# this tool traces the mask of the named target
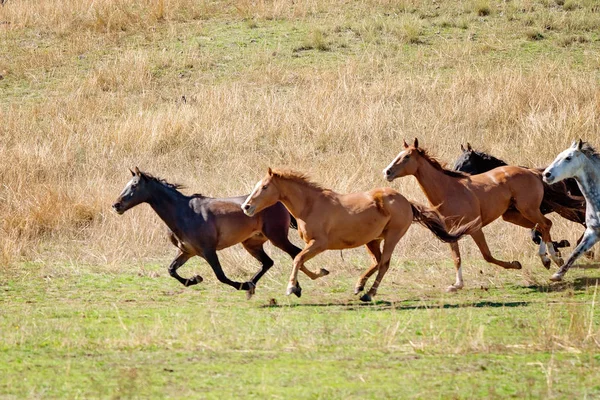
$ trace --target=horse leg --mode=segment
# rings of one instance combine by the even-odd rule
[[[446,292],[455,292],[464,287],[464,284],[462,274],[462,266],[461,259],[460,250],[458,242],[452,242],[454,243],[449,243],[456,271],[456,279],[455,283],[447,288]]]
[[[488,262],[502,267],[506,269],[520,269],[522,268],[521,264],[517,261],[507,262],[499,260],[493,257],[489,249],[482,230],[478,230],[470,234],[475,242],[483,256],[484,260]]]
[[[537,225],[537,229],[542,233],[542,242],[545,242],[551,259],[557,266],[561,267],[564,263],[563,259],[557,253],[552,242],[550,231],[552,224],[550,220],[543,215],[537,207],[531,207],[523,206],[517,202],[516,206],[523,216]],[[540,243],[540,257],[541,255],[543,246]],[[543,265],[547,268],[550,268],[545,264]],[[543,257],[541,261],[544,261]]]
[[[378,287],[389,268],[391,257],[394,249],[410,225],[410,223],[406,228],[398,232],[398,231],[391,233],[388,229],[388,233],[384,239],[383,249],[378,268],[377,267],[378,272],[372,286],[367,293],[361,296],[360,300],[366,302],[372,301],[372,297],[376,295]]]
[[[307,246],[294,258],[293,265],[292,273],[291,273],[286,293],[287,296],[293,293],[299,293],[301,290],[297,283],[297,278],[298,272],[303,266],[303,264],[318,254],[324,251],[325,249],[313,239],[307,243]]]
[[[261,268],[248,283],[250,287],[247,292],[247,299],[249,300],[255,293],[256,284],[260,279],[274,264],[273,260],[270,258],[264,250],[263,245],[266,239],[259,238],[253,238],[242,242],[243,247],[256,259],[261,263]]]
[[[563,277],[569,269],[579,257],[593,246],[600,238],[597,232],[590,228],[586,228],[583,238],[579,244],[577,245],[572,254],[568,257],[567,261],[550,279],[553,281],[561,281]]]
[[[545,244],[542,237],[540,232],[533,228],[537,225],[531,221],[524,216],[517,210],[512,210],[512,209],[505,212],[502,216],[503,220],[514,224],[520,226],[532,229],[532,232],[540,233],[540,237],[537,241],[535,237],[533,239],[534,243],[539,244],[538,254],[542,262],[543,266],[548,270],[552,261],[546,256],[546,242]],[[554,249],[553,243],[550,246]]]
[[[377,239],[366,244],[367,249],[372,258],[373,262],[371,266],[361,275],[355,287],[354,295],[359,293],[364,290],[364,287],[369,277],[376,271],[381,259],[381,250],[380,246],[381,242],[381,239]]]
[[[187,262],[193,255],[179,251],[176,257],[172,262],[168,268],[168,271],[171,276],[176,279],[182,284],[187,287],[197,284],[203,281],[203,279],[200,275],[196,275],[195,277],[187,279],[183,278],[177,273],[177,269]]]
[[[209,264],[213,270],[218,280],[223,283],[231,286],[237,290],[246,290],[246,291],[250,289],[250,284],[247,282],[242,283],[240,282],[232,281],[227,277],[223,271],[221,266],[217,255],[215,249],[204,249],[203,253],[203,257]]]
[[[289,241],[287,234],[289,229],[286,227],[271,226],[266,224],[263,230],[263,234],[270,240],[272,244],[285,252],[294,259],[301,251],[301,249],[297,247]],[[329,274],[328,270],[321,268],[319,272],[315,273],[301,265],[300,270],[311,279],[314,280]],[[297,294],[302,292],[293,292]]]

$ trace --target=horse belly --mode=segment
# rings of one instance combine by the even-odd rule
[[[217,223],[218,234],[216,247],[218,250],[233,246],[246,240],[253,236],[262,236],[260,229],[260,220],[255,217],[245,217],[244,219],[236,218],[221,218]]]
[[[344,224],[338,227],[334,234],[330,235],[329,246],[332,249],[344,249],[358,247],[364,245],[369,242],[382,236],[384,230],[387,224],[387,221],[377,220],[363,220],[356,223]]]

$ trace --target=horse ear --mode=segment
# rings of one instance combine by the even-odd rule
[[[466,152],[466,150],[462,143],[460,144],[460,148],[462,152]]]
[[[269,166],[268,170],[268,174],[269,176],[273,176],[273,172],[271,168]]]
[[[419,147],[419,143],[417,138],[414,139],[413,147],[417,148]]]
[[[468,141],[467,143],[467,149],[468,151],[472,151],[472,147]]]
[[[404,148],[408,148],[409,146],[406,141],[407,140],[403,140],[403,144]]]
[[[580,150],[582,149],[583,143],[582,139],[579,139],[578,143],[577,144],[577,149]]]
[[[141,173],[138,167],[136,167],[138,166],[134,167],[134,172],[136,176],[140,176],[141,174]]]
[[[129,170],[132,176],[136,176],[135,172],[129,168]]]

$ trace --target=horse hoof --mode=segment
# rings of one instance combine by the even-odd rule
[[[511,264],[513,265],[513,269],[522,269],[522,266],[520,262],[518,261],[513,261]]]
[[[555,273],[550,279],[550,281],[557,282],[559,282],[563,280],[563,276],[557,273]]]
[[[372,301],[372,297],[368,294],[364,294],[364,295],[360,297],[360,300],[364,302],[370,302]]]
[[[246,292],[246,296],[247,300],[250,300],[255,293],[255,291],[256,285],[252,282],[248,282],[248,283],[250,287]]]
[[[301,297],[301,294],[302,290],[298,283],[296,286],[290,286],[287,288],[286,295],[294,294],[295,295],[299,298]]]
[[[357,295],[364,290],[364,286],[356,286],[354,290],[354,294]]]
[[[330,272],[328,270],[321,268],[320,271],[320,276],[324,276],[329,275]]]
[[[450,286],[446,289],[446,292],[450,293],[454,293],[458,292],[459,288],[455,287],[457,286],[452,285]]]
[[[195,285],[201,283],[203,280],[204,279],[200,276],[198,275],[194,277],[187,280],[184,285],[187,287]]]
[[[548,259],[546,260],[542,260],[543,266],[547,269],[549,270],[551,265],[551,261]]]

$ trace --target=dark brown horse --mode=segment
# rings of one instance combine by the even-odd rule
[[[552,222],[539,211],[544,195],[544,186],[538,174],[525,168],[510,166],[496,168],[488,172],[476,175],[470,175],[446,169],[425,150],[419,147],[417,138],[411,147],[404,141],[404,149],[383,171],[386,179],[390,182],[397,178],[410,175],[415,177],[428,199],[446,219],[451,225],[453,218],[468,222],[480,217],[482,228],[500,217],[516,225],[530,227],[536,225],[542,236],[539,252],[540,257],[545,267],[549,269],[550,261],[545,253],[547,248],[551,259],[560,267],[564,261],[555,253],[550,233]],[[469,233],[477,245],[486,261],[508,269],[521,269],[521,264],[517,261],[508,262],[499,260],[493,257],[488,247],[482,229]],[[454,292],[463,287],[461,260],[458,243],[451,243],[450,245],[456,269],[456,283],[447,289]]]
[[[246,290],[249,299],[254,293],[255,287],[260,278],[270,269],[274,262],[264,251],[263,244],[268,240],[294,258],[301,250],[288,240],[288,232],[291,220],[290,214],[281,203],[277,203],[251,218],[246,217],[240,207],[247,196],[227,198],[211,198],[197,194],[187,196],[178,191],[180,185],[172,184],[141,171],[137,167],[132,172],[133,176],[113,205],[113,209],[120,214],[141,203],[148,203],[168,227],[170,240],[178,249],[178,254],[168,269],[170,275],[186,286],[198,284],[203,280],[201,276],[186,279],[177,274],[177,269],[193,256],[203,257],[212,268],[219,281],[240,290]],[[261,270],[248,282],[236,282],[229,279],[223,271],[217,256],[217,251],[239,243],[240,242],[247,251],[262,264]]]

